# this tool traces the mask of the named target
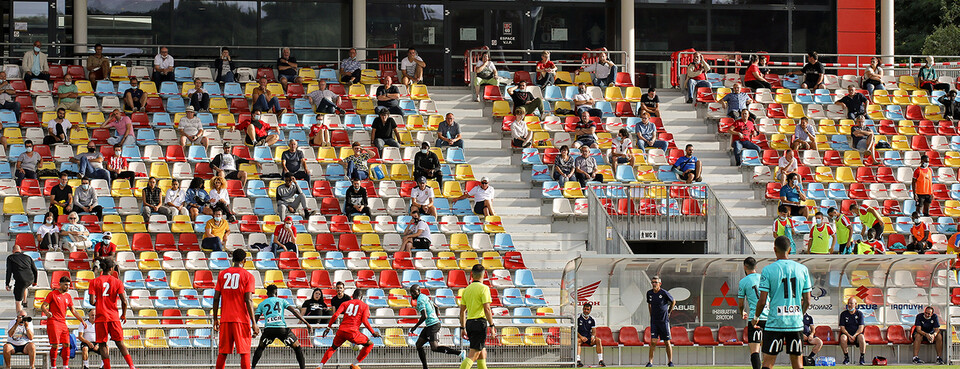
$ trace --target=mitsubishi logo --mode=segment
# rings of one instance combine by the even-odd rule
[[[711,306],[721,306],[725,302],[730,306],[738,306],[736,299],[732,297],[728,297],[727,294],[730,290],[728,283],[724,282],[720,290],[722,297],[718,297],[713,300]]]

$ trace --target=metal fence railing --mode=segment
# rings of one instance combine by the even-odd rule
[[[588,249],[603,254],[631,253],[626,241],[703,241],[707,243],[706,254],[751,254],[755,252],[751,243],[710,188],[704,184],[633,184],[591,184],[587,186],[589,230],[588,239]]]
[[[476,64],[483,54],[490,54],[490,60],[498,68],[525,68],[535,67],[540,58],[542,52],[547,51],[551,53],[551,59],[558,68],[567,67],[574,67],[578,68],[588,66],[596,62],[600,53],[606,53],[611,61],[616,64],[620,72],[626,72],[624,62],[627,56],[625,51],[592,50],[492,50],[485,48],[466,50],[464,62],[464,82],[468,84],[472,83],[476,76]],[[570,77],[561,77],[567,82],[575,82],[575,72],[570,72]]]

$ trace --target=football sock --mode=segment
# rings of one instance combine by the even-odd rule
[[[251,363],[250,359],[250,355],[251,354],[248,353],[244,354],[240,354],[240,363],[241,369],[250,369]]]
[[[57,345],[54,345],[50,348],[49,355],[51,363],[51,368],[56,368],[57,349]]]
[[[64,367],[65,367],[69,368],[70,350],[68,345],[61,350],[61,356],[63,363]]]
[[[603,361],[603,354],[601,353],[598,354],[598,359],[599,361]]]
[[[333,355],[336,352],[337,348],[333,347],[329,347],[326,351],[323,356],[321,362],[321,364],[325,364]]]
[[[369,344],[364,346],[363,347],[358,355],[356,359],[358,364],[364,360],[369,354],[372,350],[374,345],[373,344]]]
[[[486,360],[484,359],[479,359],[475,362],[477,363],[477,368],[480,369],[487,369]]]
[[[473,360],[472,360],[468,357],[463,360],[460,366],[460,369],[470,369],[473,365]]]
[[[752,366],[753,369],[760,369],[762,368],[762,364],[761,355],[760,353],[752,353],[750,359]]]
[[[132,358],[130,354],[127,354],[123,356],[124,359],[130,369],[134,369],[134,364],[133,366]]]
[[[217,358],[216,367],[216,369],[224,369],[226,360],[227,360],[227,355],[223,354],[219,354]]]
[[[108,358],[103,358],[102,363],[103,361],[103,368],[106,369],[111,369],[110,359]]]
[[[581,355],[577,354],[579,355],[576,355],[576,361],[581,361]]]
[[[298,364],[300,369],[305,369],[305,359],[302,350],[300,346],[294,346],[293,349],[295,353]]]

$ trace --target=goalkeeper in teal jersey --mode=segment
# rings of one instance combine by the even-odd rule
[[[757,325],[751,324],[753,320],[756,307],[760,297],[759,285],[760,283],[760,274],[756,271],[757,261],[752,257],[747,257],[743,262],[743,268],[746,276],[739,281],[737,299],[738,297],[738,307],[742,314],[743,319],[747,321],[747,328],[748,346],[751,354],[750,359],[753,369],[761,369],[761,359],[760,348],[763,337],[763,331],[767,318],[767,310],[764,310],[759,317]]]
[[[308,331],[312,331],[312,327],[310,323],[306,321],[296,308],[285,299],[277,297],[277,285],[268,285],[266,288],[268,298],[261,302],[258,306],[255,312],[255,318],[258,322],[262,316],[264,319],[264,328],[260,340],[253,357],[251,369],[255,368],[265,348],[276,339],[280,340],[295,352],[300,369],[305,369],[305,359],[298,341],[298,337],[287,327],[284,315],[286,311],[290,311],[302,322],[307,326]]]
[[[785,349],[794,369],[803,368],[802,354],[803,332],[803,317],[810,304],[811,281],[807,267],[788,259],[791,245],[790,240],[783,236],[775,238],[774,247],[777,261],[762,270],[759,287],[760,295],[751,324],[758,328],[760,317],[766,307],[769,298],[769,309],[762,342],[763,368],[768,369],[773,368],[777,355]]]

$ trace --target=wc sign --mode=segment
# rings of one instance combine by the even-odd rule
[[[512,35],[512,22],[503,22],[503,35]]]

